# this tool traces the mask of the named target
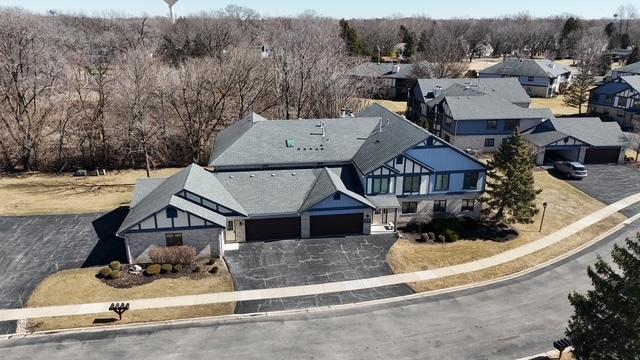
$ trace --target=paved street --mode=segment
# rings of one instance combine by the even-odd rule
[[[566,180],[571,184],[581,190],[606,204],[610,204],[632,194],[640,192],[640,171],[621,165],[587,165],[589,175],[585,178],[581,180]],[[621,211],[625,216],[630,217],[640,212],[640,204],[635,205]]]
[[[122,212],[113,212],[103,216],[98,214],[20,217],[0,217],[0,268],[2,272],[0,279],[0,308],[11,308],[20,307],[43,278],[59,270],[104,264],[124,256],[123,242],[114,238],[114,231],[122,220]],[[0,335],[15,331],[14,323],[0,322]]]
[[[260,289],[351,280],[392,274],[386,262],[386,253],[395,240],[394,235],[390,235],[356,236],[344,238],[330,238],[247,243],[240,244],[240,250],[224,253],[232,274],[236,290]],[[411,294],[411,290],[405,285],[396,285],[371,289],[282,299],[239,302],[236,313],[246,313],[310,307],[363,301]]]
[[[512,359],[541,352],[550,349],[552,341],[563,335],[563,330],[571,311],[566,295],[573,290],[584,291],[591,286],[586,273],[586,266],[594,263],[598,253],[607,259],[614,242],[621,243],[624,236],[632,236],[640,227],[637,223],[622,230],[583,252],[553,266],[519,278],[486,287],[405,302],[326,313],[259,318],[216,324],[169,326],[19,339],[0,341],[0,359],[73,359],[134,358],[144,354],[144,358],[163,359],[206,358],[227,359],[466,359]]]

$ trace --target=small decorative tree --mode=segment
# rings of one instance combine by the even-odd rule
[[[589,94],[591,89],[595,83],[594,77],[589,69],[582,65],[578,74],[574,76],[571,85],[566,90],[564,96],[564,105],[577,108],[579,114],[582,114],[582,105],[588,102]]]
[[[574,293],[569,295],[569,301],[574,308],[574,312],[569,321],[566,334],[571,340],[574,346],[573,355],[577,360],[598,359],[637,359],[640,351],[640,234],[637,234],[635,239],[626,239],[626,247],[615,245],[611,253],[613,260],[621,272],[615,270],[600,257],[593,267],[589,265],[587,272],[592,281],[593,288],[585,294]]]
[[[526,139],[516,129],[513,135],[498,150],[487,164],[488,169],[487,176],[488,177],[486,195],[483,200],[495,213],[496,222],[515,223],[532,223],[534,217],[539,211],[535,203],[536,196],[543,190],[534,188],[533,168],[534,164]]]

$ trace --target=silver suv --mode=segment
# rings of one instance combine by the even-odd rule
[[[581,179],[587,176],[588,173],[586,168],[582,164],[578,162],[564,161],[559,161],[554,164],[554,168],[568,178],[572,178]]]

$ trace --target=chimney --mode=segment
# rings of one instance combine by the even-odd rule
[[[440,96],[442,93],[442,88],[439,86],[437,86],[433,88],[433,96],[434,98]]]
[[[379,127],[379,134],[382,133],[382,118],[379,119],[379,125],[378,123]]]
[[[392,67],[392,73],[398,73],[400,69],[400,63],[396,63],[398,64],[393,64]]]

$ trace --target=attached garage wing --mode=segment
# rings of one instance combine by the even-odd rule
[[[310,236],[314,237],[333,236],[354,235],[363,233],[363,213],[355,213],[353,214],[330,215],[314,216],[310,216]]]
[[[284,239],[295,239],[301,237],[301,224],[300,217],[287,217],[285,218],[251,219],[245,220],[245,231],[246,241],[258,241]]]
[[[620,147],[594,147],[586,149],[586,152],[584,162],[586,164],[596,164],[617,163],[621,149]]]

